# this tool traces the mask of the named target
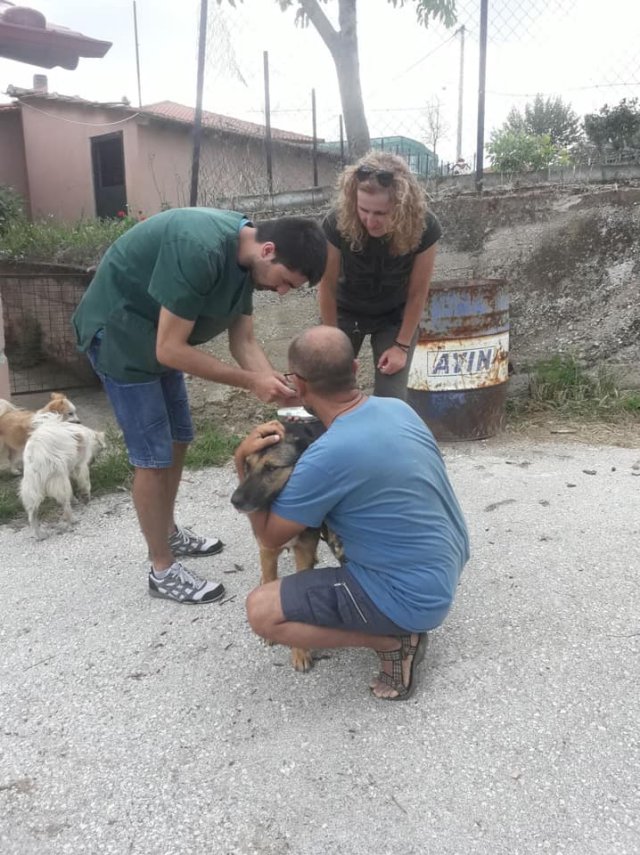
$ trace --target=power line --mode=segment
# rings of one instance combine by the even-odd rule
[[[75,125],[91,127],[108,127],[124,123],[132,120],[143,114],[137,111],[132,115],[122,119],[112,122],[84,122],[70,119],[54,114],[49,113],[22,100],[18,99],[18,101],[22,107],[26,107],[42,114],[49,118]],[[125,104],[114,107],[108,107],[105,109],[131,109]],[[96,105],[96,109],[105,108],[105,105]],[[73,102],[61,102],[64,103],[69,103],[73,106]],[[84,103],[82,106],[86,106]]]
[[[451,41],[457,36],[458,30],[457,30],[446,39],[399,74],[389,80],[386,85],[393,83],[403,77],[423,62],[432,56]],[[382,87],[379,87],[373,91],[370,97],[373,97],[381,91]]]

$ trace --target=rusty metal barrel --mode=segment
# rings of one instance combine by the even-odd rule
[[[505,279],[470,279],[432,282],[409,374],[408,387],[408,401],[427,424],[438,441],[457,441],[487,438],[499,432],[504,424],[508,369],[509,333],[509,300]]]

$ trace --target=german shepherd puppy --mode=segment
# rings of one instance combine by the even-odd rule
[[[256,510],[266,510],[285,486],[299,457],[314,439],[287,435],[283,440],[247,457],[245,461],[245,478],[231,496],[231,502],[238,511],[249,513]],[[258,542],[260,554],[261,584],[276,580],[278,576],[278,558],[285,548],[292,547],[297,572],[313,568],[317,562],[317,544],[322,535],[338,559],[342,562],[342,551],[339,539],[323,525],[322,529],[308,528],[286,545],[278,549],[270,549]],[[292,664],[296,670],[306,672],[312,667],[313,661],[310,651],[299,648],[292,648]]]

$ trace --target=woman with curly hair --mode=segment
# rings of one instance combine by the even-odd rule
[[[329,243],[327,264],[319,288],[319,300],[322,323],[341,328],[350,338],[357,356],[366,336],[370,334],[375,366],[374,395],[406,399],[409,369],[434,265],[437,242],[441,235],[441,228],[435,216],[428,210],[425,192],[405,161],[399,157],[382,151],[371,151],[355,164],[346,167],[340,177],[335,208],[324,218],[323,227]]]

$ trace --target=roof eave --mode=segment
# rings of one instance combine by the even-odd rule
[[[113,44],[109,42],[90,38],[78,33],[47,28],[43,29],[8,23],[0,20],[0,56],[46,68],[60,67],[70,70],[76,69],[80,57],[93,58],[103,58]]]

